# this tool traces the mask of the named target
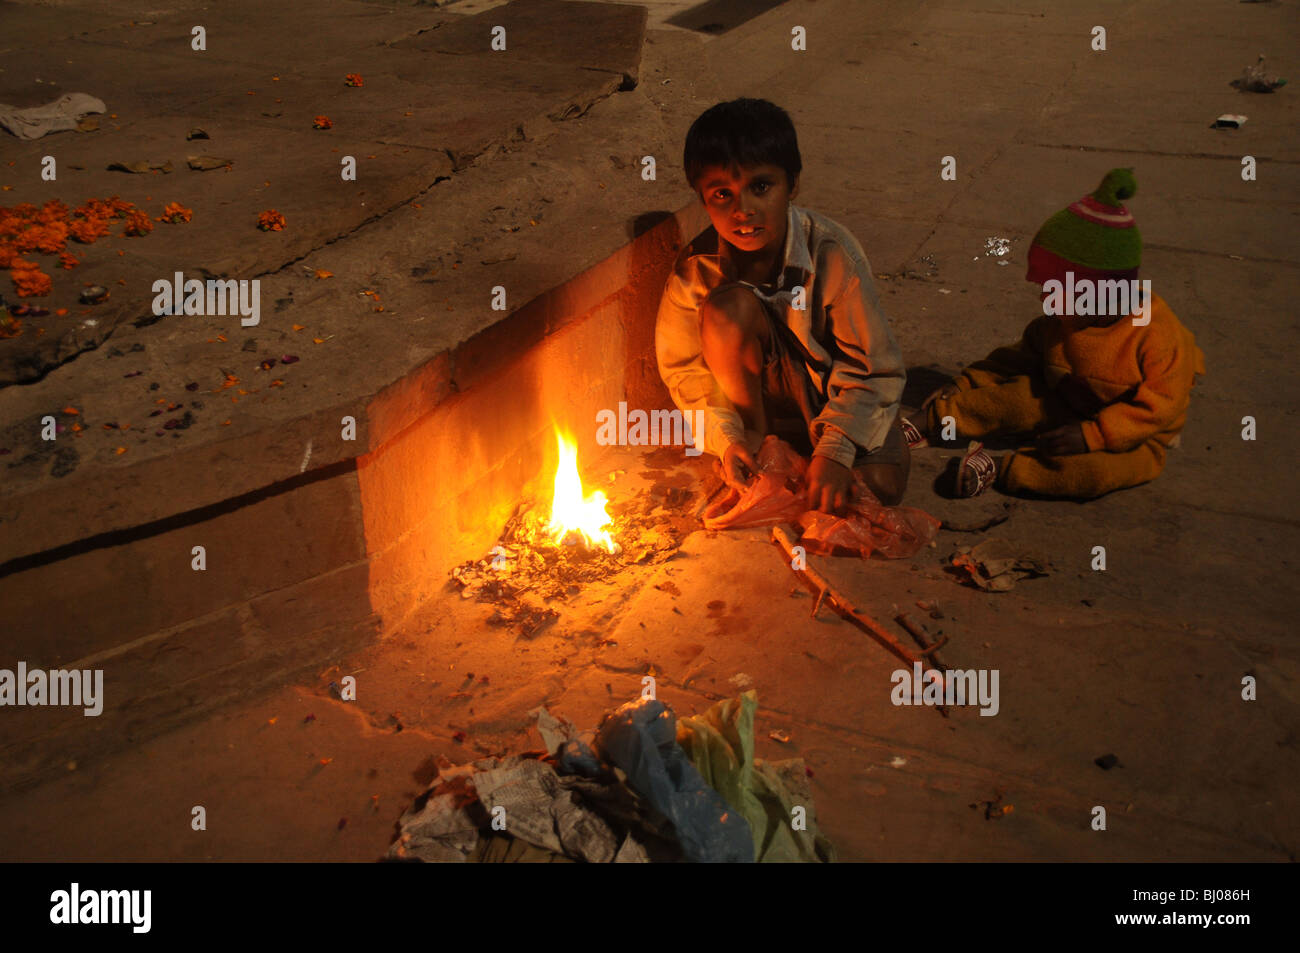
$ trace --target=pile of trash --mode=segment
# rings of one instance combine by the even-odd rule
[[[867,487],[855,470],[847,515],[842,517],[809,509],[806,476],[809,463],[786,442],[771,434],[764,439],[757,455],[758,473],[743,491],[734,488],[704,511],[704,528],[713,530],[797,523],[804,532],[799,542],[807,552],[828,555],[857,555],[867,559],[875,552],[887,558],[909,558],[932,541],[942,523],[918,508],[884,506]]]
[[[535,713],[546,750],[443,767],[429,788],[399,820],[399,834],[389,852],[388,860],[434,862],[831,862],[835,857],[833,845],[818,831],[806,766],[800,758],[770,764],[752,756],[757,693],[748,690],[737,698],[724,700],[700,715],[679,720],[662,701],[643,696],[607,714],[597,732],[581,732],[540,707]]]
[[[1011,590],[1019,580],[1037,578],[1049,575],[1053,570],[1051,562],[1036,553],[1024,552],[1006,540],[992,538],[973,546],[963,546],[950,556],[949,562],[959,576],[979,589],[998,592]]]
[[[1265,56],[1260,54],[1255,64],[1245,67],[1241,76],[1229,84],[1241,91],[1263,93],[1271,93],[1288,83],[1286,79],[1268,75],[1265,70]]]

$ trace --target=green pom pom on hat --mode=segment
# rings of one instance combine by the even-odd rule
[[[1137,185],[1131,168],[1115,168],[1108,172],[1097,189],[1090,195],[1101,204],[1112,207],[1122,207],[1121,203],[1135,194],[1137,190]]]
[[[1135,272],[1141,261],[1141,238],[1132,216],[1122,202],[1137,193],[1137,183],[1130,168],[1115,168],[1108,172],[1096,190],[1049,218],[1034,237],[1033,243],[1068,261],[1091,269],[1104,271]]]

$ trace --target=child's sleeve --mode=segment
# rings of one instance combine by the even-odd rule
[[[1139,357],[1143,380],[1131,394],[1102,409],[1093,420],[1083,421],[1082,427],[1088,450],[1127,451],[1135,448],[1154,435],[1170,429],[1186,412],[1195,375],[1202,367],[1199,350],[1195,344],[1175,338],[1143,350]]]
[[[898,412],[906,378],[901,352],[885,319],[865,256],[860,260],[848,255],[852,270],[844,272],[847,282],[826,307],[828,331],[833,337],[837,350],[826,383],[828,402],[810,428],[815,445],[814,455],[824,456],[851,467],[859,447],[872,451],[883,444]]]
[[[744,442],[744,422],[723,392],[703,358],[699,329],[699,312],[688,282],[675,272],[669,279],[660,304],[656,324],[656,353],[659,372],[675,404],[693,425],[696,419],[692,411],[703,410],[703,434],[693,434],[697,447],[721,457],[730,444]]]
[[[986,357],[969,365],[955,380],[960,390],[1000,384],[1012,378],[1042,373],[1043,365],[1045,317],[1041,316],[1030,322],[1019,341],[1014,344],[998,347]]]

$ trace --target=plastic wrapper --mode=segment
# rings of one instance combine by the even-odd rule
[[[705,529],[743,528],[775,525],[796,520],[807,508],[806,478],[807,462],[785,442],[772,434],[764,439],[756,458],[758,473],[743,492],[729,486],[728,493],[705,510],[703,516]]]
[[[620,768],[626,775],[628,785],[671,823],[685,857],[692,862],[753,862],[755,854],[751,830],[746,819],[707,784],[676,741],[676,718],[672,711],[659,700],[642,697],[621,706],[606,717],[595,739],[602,758]]]
[[[844,517],[817,511],[804,512],[797,521],[804,532],[798,543],[808,552],[825,555],[852,555],[868,558],[874,554],[893,559],[911,557],[933,540],[942,523],[919,508],[885,506],[865,487],[855,473],[855,500]]]
[[[893,559],[910,557],[933,540],[941,523],[919,508],[885,506],[869,491],[858,472],[853,472],[852,503],[844,517],[808,509],[807,480],[808,463],[785,442],[770,434],[764,441],[756,458],[759,473],[742,492],[730,487],[727,494],[703,512],[705,529],[731,529],[797,523],[805,532],[799,542],[809,552],[827,555],[856,555],[866,559],[874,554]]]

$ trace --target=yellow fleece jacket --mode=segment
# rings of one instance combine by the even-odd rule
[[[1000,348],[964,370],[956,382],[960,390],[992,384],[1012,375],[1040,373],[1083,421],[1082,428],[1089,451],[1129,451],[1153,437],[1167,447],[1175,445],[1186,420],[1191,390],[1197,377],[1205,373],[1204,355],[1189,332],[1159,295],[1152,295],[1151,323],[1135,327],[1130,316],[1109,327],[1086,327],[1075,317],[1040,316],[1029,324],[1017,345]]]

